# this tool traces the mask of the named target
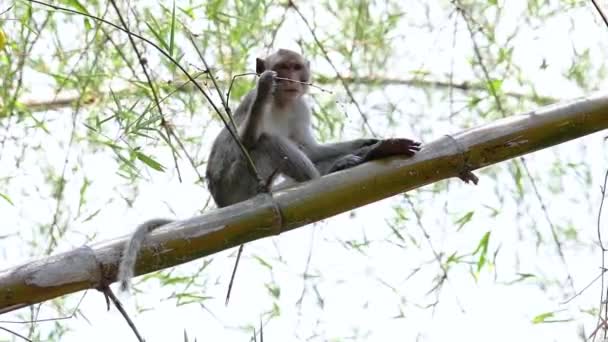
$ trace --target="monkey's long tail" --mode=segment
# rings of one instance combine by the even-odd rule
[[[137,255],[147,235],[154,230],[166,224],[173,222],[173,220],[165,219],[153,219],[143,223],[138,226],[128,242],[125,245],[123,252],[121,261],[119,266],[117,278],[120,283],[120,291],[128,291],[130,287],[130,280],[133,276],[135,263],[137,259]]]

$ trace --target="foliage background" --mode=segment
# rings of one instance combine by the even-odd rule
[[[600,284],[596,283],[569,303],[563,304],[599,274],[596,222],[606,161],[604,132],[482,170],[480,186],[465,186],[456,179],[437,183],[280,236],[248,244],[229,307],[224,307],[223,300],[234,257],[234,250],[140,278],[139,292],[125,301],[148,341],[179,340],[185,332],[200,339],[242,340],[250,338],[261,322],[268,340],[383,340],[399,338],[424,340],[550,340],[588,336],[595,327]],[[185,32],[189,29],[225,92],[234,75],[253,71],[253,59],[280,47],[303,51],[311,61],[316,85],[331,93],[311,87],[317,136],[325,142],[367,135],[416,137],[425,141],[560,100],[572,99],[602,88],[606,74],[607,30],[589,1],[296,1],[297,9],[284,1],[218,1],[122,2],[118,4],[130,30],[150,38],[194,75],[206,70]],[[108,25],[26,1],[1,5],[0,27],[9,40],[0,52],[0,214],[4,221],[0,236],[0,259],[6,267],[85,244],[124,235],[145,219],[160,216],[185,218],[214,208],[202,178],[209,147],[222,124],[207,102],[172,64],[148,44],[136,41],[162,98],[166,96],[159,113],[127,35]],[[41,341],[68,341],[132,337],[127,327],[115,310],[106,313],[101,295],[89,291],[74,318],[49,323],[1,325]],[[70,315],[83,295],[79,293],[0,318],[28,320]],[[120,23],[109,2],[66,0],[56,4]],[[237,78],[231,94],[232,106],[253,85],[253,76]],[[216,104],[220,104],[207,74],[198,77]],[[1,330],[1,341],[15,338]],[[176,134],[168,140],[167,129]]]

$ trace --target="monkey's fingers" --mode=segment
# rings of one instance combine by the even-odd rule
[[[479,180],[477,176],[470,171],[465,171],[459,174],[459,178],[463,181],[468,184],[470,182],[469,181],[477,185]]]
[[[278,74],[274,71],[270,70],[265,70],[260,76],[258,80],[258,84],[257,89],[259,95],[265,95],[271,93],[276,87],[276,83],[275,78]]]
[[[367,160],[371,160],[380,159],[392,156],[400,155],[404,155],[408,157],[413,156],[416,152],[420,150],[421,143],[414,141],[410,139],[400,138],[396,138],[392,139],[386,139],[379,142],[378,145],[371,150],[367,157]]]

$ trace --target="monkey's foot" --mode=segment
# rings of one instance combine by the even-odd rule
[[[356,155],[351,154],[343,157],[338,160],[333,164],[328,173],[331,173],[350,168],[356,166],[365,162],[365,159],[361,157]]]
[[[271,174],[265,179],[258,182],[257,189],[257,193],[270,193],[271,191],[273,181],[276,175],[278,174],[279,170],[278,168],[275,168]]]
[[[388,139],[382,140],[371,150],[367,156],[366,160],[371,160],[380,159],[392,156],[403,155],[408,157],[412,157],[416,152],[420,150],[421,143],[414,141],[410,139],[398,138]]]
[[[479,180],[477,176],[470,171],[464,171],[460,173],[458,177],[463,181],[468,184],[470,182],[475,183],[473,184],[477,185]]]
[[[256,189],[258,194],[263,193],[269,193],[270,191],[270,185],[272,185],[267,182],[269,181],[261,181],[263,182],[258,182],[257,189]]]

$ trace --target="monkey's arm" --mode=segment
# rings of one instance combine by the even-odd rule
[[[395,156],[403,156],[410,157],[420,150],[420,143],[414,141],[409,139],[387,139],[378,141],[371,145],[364,146],[356,150],[349,154],[335,158],[324,159],[315,164],[322,174],[326,174],[341,170],[350,168],[369,161]]]
[[[256,148],[252,152],[257,159],[265,162],[259,164],[270,166],[266,169],[261,170],[265,177],[271,174],[271,178],[275,175],[277,171],[299,182],[306,181],[320,177],[320,175],[313,162],[294,144],[290,140],[279,136],[275,136],[264,133],[262,133],[258,141]]]
[[[314,137],[310,128],[310,121],[309,116],[303,116],[298,118],[301,122],[297,123],[300,129],[296,131],[294,139],[298,142],[300,148],[309,158],[314,164],[325,160],[338,158],[346,155],[355,153],[358,150],[364,147],[376,144],[380,140],[376,139],[358,139],[350,141],[326,144],[319,144]]]
[[[326,144],[304,145],[302,147],[305,152],[313,162],[320,162],[329,159],[333,159],[350,154],[358,154],[368,149],[366,148],[377,144],[379,140],[375,139],[358,139],[344,142]]]
[[[397,155],[404,155],[410,157],[420,150],[420,143],[407,139],[385,139],[373,145],[362,147],[353,154],[344,156],[340,158],[325,160],[315,164],[323,175],[356,166],[370,160],[375,160]],[[479,179],[475,174],[467,170],[463,170],[458,177],[466,183],[471,182],[477,186]]]
[[[272,97],[272,92],[275,85],[275,80],[276,72],[268,70],[261,74],[257,84],[257,87],[247,95],[237,109],[238,114],[242,111],[250,113],[245,118],[239,127],[238,131],[240,139],[245,147],[249,148],[254,147],[260,133],[260,126],[264,112]]]
[[[385,158],[391,156],[401,155],[410,157],[421,148],[419,143],[410,139],[397,138],[399,139],[385,139],[381,140],[375,139],[359,139],[343,142],[327,144],[318,144],[314,141],[301,146],[302,150],[307,154],[312,161],[316,163],[330,160],[334,160],[351,155],[354,155],[362,159],[362,162]]]

